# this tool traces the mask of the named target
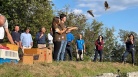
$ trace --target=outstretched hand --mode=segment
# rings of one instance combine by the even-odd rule
[[[68,30],[78,30],[78,27],[67,27]]]

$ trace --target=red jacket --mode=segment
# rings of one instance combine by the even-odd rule
[[[96,50],[103,50],[103,39],[101,42],[98,40],[95,42]]]

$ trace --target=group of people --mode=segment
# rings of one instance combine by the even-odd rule
[[[38,31],[35,38],[36,38],[38,48],[43,48],[47,47],[53,51],[53,59],[56,61],[62,61],[66,60],[66,56],[68,53],[69,57],[69,60],[73,60],[72,53],[73,49],[72,48],[72,43],[74,39],[74,35],[70,32],[73,30],[77,30],[79,28],[77,27],[69,27],[65,26],[66,19],[66,15],[64,14],[62,14],[58,17],[54,17],[52,23],[52,25],[50,29],[50,34],[49,32],[47,36],[45,33],[46,31],[45,27],[41,27],[39,33]],[[0,14],[0,46],[2,46],[1,43],[3,43],[4,33],[6,32],[8,39],[9,40],[11,44],[15,44],[19,46],[22,50],[24,53],[24,49],[28,49],[32,48],[33,44],[32,35],[28,32],[30,32],[30,28],[28,27],[25,28],[23,33],[20,34],[19,31],[19,26],[17,25],[15,26],[14,31],[11,32],[11,35],[8,28],[8,22],[5,16]],[[126,56],[130,53],[132,56],[132,63],[134,66],[135,60],[135,39],[133,34],[131,34],[126,38],[125,42],[126,46],[126,50],[122,57],[122,60],[124,64],[126,61]],[[83,53],[85,53],[86,52],[85,47],[85,42],[82,38],[82,34],[78,34],[78,37],[76,41],[75,40],[76,55],[76,59],[77,61],[81,60],[82,62],[83,58]],[[94,59],[93,61],[96,62],[98,54],[99,54],[100,58],[100,62],[102,62],[102,58],[103,52],[104,42],[103,37],[101,34],[95,42],[95,47],[96,49]],[[48,39],[48,46],[46,46],[46,43]]]
[[[68,52],[70,60],[72,60],[72,48],[71,43],[73,42],[74,38],[73,34],[71,32],[72,30],[76,30],[79,28],[75,27],[66,27],[65,24],[66,20],[66,16],[65,14],[61,14],[60,17],[54,17],[53,20],[52,24],[53,38],[54,48],[53,57],[55,61],[64,61],[66,59],[66,55]],[[83,60],[82,56],[83,54],[84,49],[85,51],[85,44],[83,39],[82,41],[82,35],[80,35],[80,39],[76,41],[77,45],[76,43],[77,47],[77,53],[78,51],[77,56],[78,56],[77,59],[81,58],[79,59]],[[78,55],[79,52],[82,52],[81,55]]]

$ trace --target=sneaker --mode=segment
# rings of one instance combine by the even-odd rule
[[[76,61],[79,61],[79,59],[76,59]]]
[[[80,61],[83,61],[83,59],[80,59]]]

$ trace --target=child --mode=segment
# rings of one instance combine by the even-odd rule
[[[80,58],[81,62],[83,59],[83,52],[85,52],[85,43],[83,39],[82,40],[82,36],[83,35],[79,34],[79,39],[76,40],[76,46],[77,58],[77,62]]]

